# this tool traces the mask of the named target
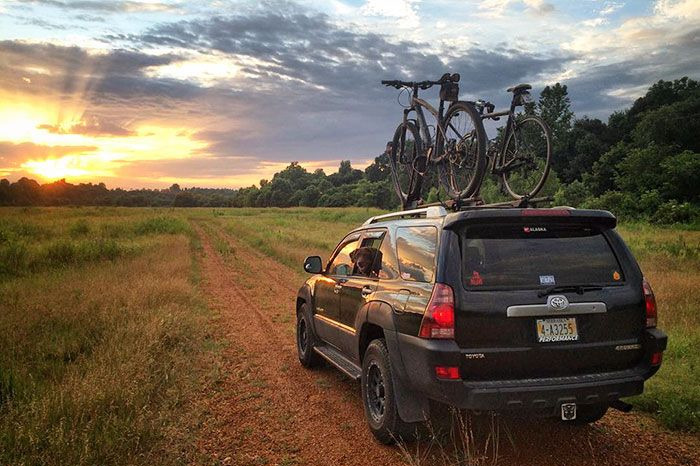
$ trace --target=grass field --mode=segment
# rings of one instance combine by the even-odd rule
[[[197,241],[182,213],[144,209],[111,209],[74,208],[68,209],[0,209],[0,408],[0,464],[170,464],[192,461],[194,438],[189,429],[196,407],[190,402],[207,378],[206,369],[212,366],[208,328],[211,316],[198,295]]]
[[[368,209],[179,209],[79,208],[31,209],[0,209],[0,429],[0,464],[174,464],[196,462],[194,445],[201,415],[194,400],[215,374],[218,343],[211,338],[212,313],[204,306],[199,287],[199,242],[193,223],[211,232],[213,246],[222,257],[236,253],[217,231],[221,230],[290,267],[291,280],[302,279],[301,263],[306,255],[319,254],[325,259],[342,235],[379,211]],[[669,333],[671,343],[661,370],[648,384],[644,395],[633,400],[636,407],[651,413],[670,429],[700,432],[700,329],[700,232],[677,229],[662,229],[645,225],[622,225],[620,229],[653,286],[659,303],[660,327]]]

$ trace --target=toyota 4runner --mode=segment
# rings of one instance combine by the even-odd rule
[[[658,370],[668,338],[656,328],[657,314],[654,294],[627,246],[614,229],[617,221],[610,212],[564,208],[477,208],[449,213],[442,207],[431,207],[372,217],[340,241],[324,268],[320,256],[307,257],[303,269],[312,275],[301,288],[296,301],[298,357],[303,365],[310,368],[325,360],[353,379],[360,380],[366,419],[375,437],[385,444],[409,435],[416,423],[429,419],[430,400],[463,409],[520,412],[557,417],[577,423],[596,422],[611,406],[623,410],[630,406],[619,399],[642,393],[644,382]]]

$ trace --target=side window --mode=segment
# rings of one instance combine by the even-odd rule
[[[434,275],[434,267],[437,238],[437,228],[429,226],[427,227],[403,227],[397,229],[397,253],[399,261],[400,277],[404,280],[422,282],[432,282]]]
[[[358,240],[354,239],[344,244],[333,260],[328,269],[328,273],[331,275],[339,275],[348,276],[352,274],[354,264],[351,258],[351,254],[357,249]]]
[[[353,275],[374,278],[378,278],[382,265],[382,253],[380,250],[380,246],[385,235],[385,231],[373,231],[365,234],[359,247],[349,255],[354,263]]]

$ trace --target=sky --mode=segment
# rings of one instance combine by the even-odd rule
[[[438,79],[444,72],[461,73],[461,99],[485,98],[503,107],[510,100],[505,88],[523,82],[532,84],[535,97],[543,87],[558,82],[567,85],[575,115],[606,119],[611,112],[626,108],[658,79],[700,78],[700,0],[613,1],[593,0],[326,0],[264,1],[0,0],[0,177],[13,181],[25,176],[45,183],[63,178],[70,182],[103,182],[113,188],[160,188],[172,185],[234,188],[256,184],[296,160],[310,171],[322,167],[328,174],[337,170],[340,160],[351,160],[354,167],[363,168],[383,151],[402,115],[398,91],[380,85],[381,79]],[[426,91],[424,97],[435,102],[437,89]]]

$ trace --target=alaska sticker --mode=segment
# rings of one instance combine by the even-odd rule
[[[618,271],[614,271],[613,275],[613,279],[616,281],[619,281],[621,278],[621,276],[619,272]]]
[[[547,231],[546,227],[534,227],[524,226],[523,229],[524,233],[539,232],[547,232]]]
[[[555,283],[555,279],[553,275],[541,275],[540,277],[539,275],[540,284],[543,285],[554,285]]]

